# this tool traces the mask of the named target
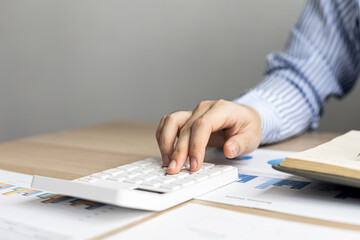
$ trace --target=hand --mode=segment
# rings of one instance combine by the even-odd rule
[[[204,157],[207,144],[208,146],[223,147],[225,156],[229,158],[233,158],[253,151],[258,147],[261,139],[261,119],[259,113],[254,109],[250,107],[223,100],[215,101],[203,101],[192,111],[180,111],[172,113],[163,117],[160,122],[156,134],[157,141],[162,155],[163,165],[168,167],[167,174],[176,174],[181,170],[188,156],[190,160],[190,171],[197,171],[201,167]],[[177,136],[178,139],[175,145]]]

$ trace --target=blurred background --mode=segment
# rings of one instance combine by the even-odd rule
[[[193,109],[199,101],[220,98],[231,100],[261,81],[265,66],[265,56],[272,51],[283,49],[291,26],[297,21],[304,5],[304,0],[170,0],[102,0],[0,0],[0,141],[120,119],[128,119],[157,121],[164,115],[172,111]],[[318,130],[337,132],[360,128],[360,90],[359,83],[349,96],[340,101],[331,98]]]

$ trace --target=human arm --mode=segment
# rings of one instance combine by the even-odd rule
[[[234,102],[251,106],[259,112],[263,121],[262,126],[263,134],[261,144],[273,143],[298,134],[306,130],[311,130],[317,127],[327,99],[331,96],[342,97],[348,93],[354,84],[359,74],[359,41],[360,37],[359,30],[359,6],[357,1],[345,1],[313,0],[307,2],[303,13],[299,21],[292,29],[286,50],[282,53],[273,53],[268,56],[268,65],[264,79],[258,86],[241,97],[234,100]]]
[[[359,7],[357,1],[319,1],[313,0],[308,2],[298,24],[292,29],[287,48],[283,53],[273,53],[268,56],[268,66],[264,79],[261,84],[241,97],[235,100],[233,104],[226,101],[220,101],[215,108],[209,108],[209,103],[212,107],[216,102],[206,102],[193,111],[179,112],[169,115],[162,119],[157,132],[157,138],[165,167],[174,159],[177,167],[168,169],[169,174],[177,173],[181,168],[187,157],[195,157],[196,162],[190,161],[192,171],[199,169],[203,160],[206,145],[213,145],[212,137],[217,135],[219,131],[223,131],[224,141],[217,141],[218,145],[223,144],[225,156],[232,157],[254,150],[258,146],[261,138],[261,144],[273,143],[298,134],[308,129],[316,129],[327,98],[332,95],[342,97],[351,89],[358,75],[360,58],[358,54],[360,50],[359,41],[360,37],[358,23]],[[239,150],[235,155],[228,155],[232,152],[230,142],[236,143]],[[241,131],[227,131],[227,129],[234,129],[234,126],[241,126]],[[204,115],[209,109],[213,109],[210,116]],[[226,119],[234,119],[239,122],[230,122]]]

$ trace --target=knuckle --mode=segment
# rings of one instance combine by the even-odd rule
[[[160,121],[160,123],[163,123],[167,117],[169,115],[166,115],[162,117]]]
[[[167,123],[172,123],[177,122],[177,116],[176,112],[174,113],[172,113],[166,116],[165,121]]]
[[[227,101],[223,99],[220,99],[216,101],[215,104],[218,105],[225,105],[223,104],[227,103]]]
[[[175,114],[178,116],[182,116],[185,115],[190,111],[179,111],[172,113]]]
[[[201,101],[198,105],[197,108],[201,108],[209,104],[211,101],[207,100],[203,100],[205,101]]]
[[[194,122],[192,126],[192,128],[197,128],[205,126],[209,123],[208,122],[205,118],[200,118],[195,121]]]
[[[169,138],[167,136],[163,135],[162,135],[159,140],[160,140],[160,144],[162,147],[166,147],[171,144],[171,142]]]
[[[186,126],[187,127],[184,127],[180,130],[179,135],[179,136],[183,136],[186,135],[190,132],[190,128]]]

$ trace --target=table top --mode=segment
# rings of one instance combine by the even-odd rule
[[[33,175],[33,174],[66,179],[75,179],[95,172],[125,164],[148,157],[160,156],[155,137],[156,123],[148,122],[118,121],[98,125],[20,139],[0,144],[0,165],[2,169],[24,173]],[[304,150],[330,140],[339,134],[328,133],[310,132],[280,143],[262,147],[265,149],[270,149],[296,151]]]
[[[117,121],[98,125],[20,139],[0,144],[0,169],[14,171],[32,175],[39,175],[67,179],[73,179],[149,157],[160,156],[155,137],[156,123],[150,122],[122,121]],[[208,202],[197,200],[191,200],[201,204],[254,214],[296,221],[349,229],[355,229],[360,230],[360,226],[313,219],[268,211]],[[334,133],[309,132],[283,142],[261,147],[264,149],[268,149],[294,151],[301,151],[313,147],[330,140],[340,134]],[[133,225],[130,225],[114,230],[114,232],[120,231]],[[113,234],[108,232],[106,235]],[[148,220],[146,219],[139,222]]]

